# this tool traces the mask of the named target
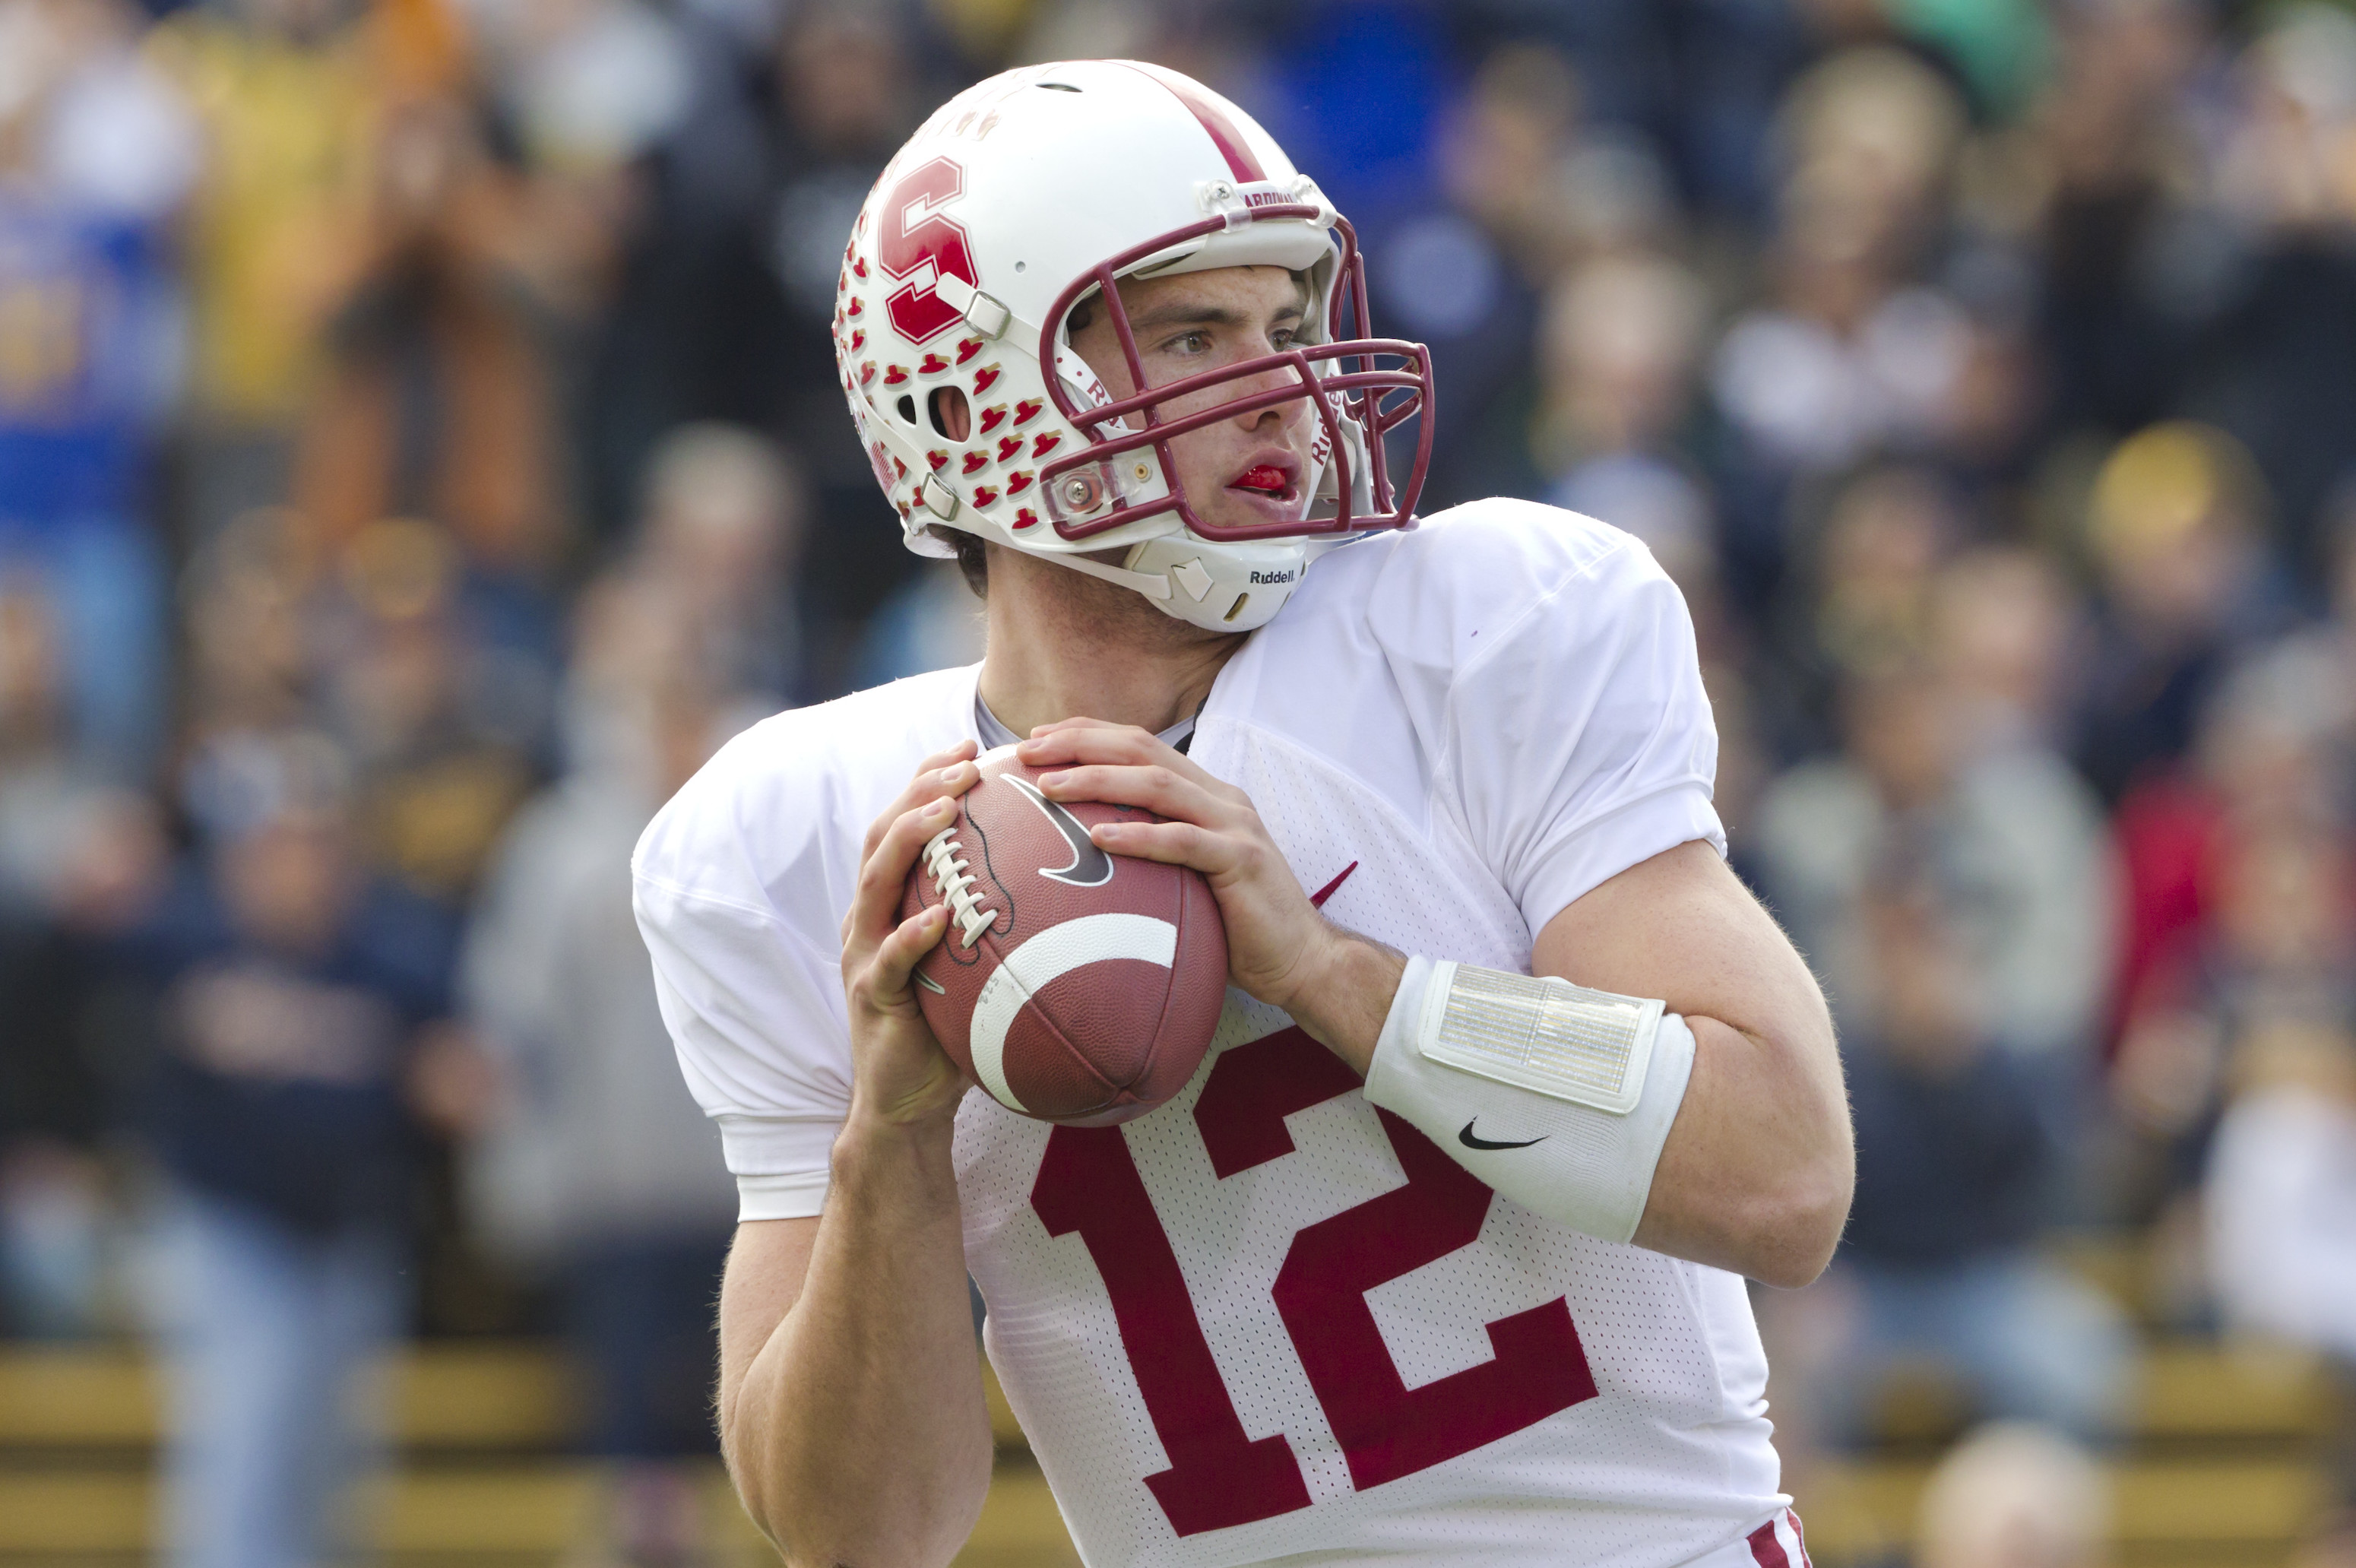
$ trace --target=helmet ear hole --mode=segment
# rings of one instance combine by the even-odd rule
[[[928,408],[934,431],[948,441],[962,443],[969,437],[971,421],[969,406],[963,390],[951,385],[934,389],[928,399]]]
[[[913,397],[904,393],[896,402],[896,411],[902,422],[913,427],[916,422],[916,410]]]

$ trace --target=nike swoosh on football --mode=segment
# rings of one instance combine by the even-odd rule
[[[1545,1135],[1528,1140],[1517,1141],[1491,1141],[1475,1136],[1472,1130],[1477,1117],[1466,1122],[1458,1135],[1460,1143],[1467,1148],[1481,1151],[1506,1150],[1526,1147],[1545,1140]]]
[[[1097,887],[1109,881],[1115,871],[1110,856],[1093,843],[1087,829],[1059,802],[1050,800],[1029,780],[1010,775],[1003,780],[1013,786],[1040,811],[1066,840],[1074,855],[1071,865],[1060,869],[1041,869],[1041,875],[1074,887]]]

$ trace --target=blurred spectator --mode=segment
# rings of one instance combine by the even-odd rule
[[[1844,469],[1880,449],[1930,446],[1949,424],[1973,347],[1971,322],[1954,297],[1913,280],[1940,223],[1939,203],[1962,126],[1962,109],[1946,81],[1914,58],[1880,46],[1839,54],[1797,82],[1785,109],[1786,163],[1772,260],[1772,298],[1735,322],[1718,347],[1708,374],[1713,399],[1737,437],[1724,462],[1732,554],[1768,588],[1785,573],[1784,508],[1794,480]]]
[[[2031,744],[1974,751],[1951,688],[1933,670],[1915,662],[1852,679],[1841,697],[1847,754],[1801,764],[1778,779],[1759,808],[1756,833],[1761,872],[1780,915],[1825,980],[1839,1018],[1869,995],[1877,964],[1871,886],[1895,857],[1919,859],[1939,897],[1942,940],[1953,940],[1987,995],[1974,1028],[2040,1085],[2063,1137],[2092,1079],[2091,1046],[2104,988],[2111,924],[2108,864],[2097,805],[2057,757]]]
[[[667,435],[649,458],[637,560],[675,596],[675,610],[702,645],[697,650],[701,677],[718,692],[756,699],[766,712],[787,705],[804,693],[798,605],[793,590],[801,560],[809,498],[798,466],[787,461],[774,443],[754,433],[720,424],[684,425]]]
[[[1440,188],[1429,209],[1367,237],[1376,317],[1430,346],[1435,377],[1452,389],[1440,418],[1424,502],[1427,510],[1496,493],[1534,493],[1538,484],[1523,429],[1531,403],[1539,293],[1567,256],[1570,240],[1560,174],[1576,123],[1578,84],[1558,55],[1527,44],[1500,48],[1483,61],[1464,98],[1445,124],[1435,149]]]
[[[1799,1299],[1825,1319],[1812,1337],[1816,1363],[1789,1367],[1797,1404],[1814,1410],[1830,1441],[1855,1442],[1879,1378],[1896,1364],[1930,1359],[1958,1378],[1982,1414],[2038,1420],[2092,1442],[2111,1434],[2122,1414],[2132,1372],[2130,1331],[2115,1306],[2035,1251],[2049,1181],[2070,1132],[2055,1125],[2049,1086],[2001,1042],[2003,986],[1983,979],[1955,900],[1932,865],[1901,855],[1879,867],[1859,909],[1864,962],[1850,986],[1840,989],[1843,1047],[1859,1145],[1857,1193],[1842,1250],[1826,1278]]]
[[[1943,295],[1905,285],[1939,220],[1936,202],[1961,126],[1960,108],[1943,80],[1911,57],[1880,48],[1837,56],[1798,83],[1786,111],[1790,164],[1782,193],[1776,262],[1778,304],[1738,321],[1722,344],[1712,379],[1719,403],[1762,462],[1776,467],[1837,468],[1883,443],[1921,439],[1935,430],[1958,371],[1962,322],[1955,304]]]
[[[76,1337],[123,1325],[110,1257],[121,1230],[106,1162],[147,1066],[154,1029],[154,990],[122,961],[121,940],[145,919],[162,888],[166,850],[150,802],[125,790],[76,797],[70,811],[48,823],[55,865],[34,918],[0,918],[0,1332]]]
[[[358,1372],[404,1324],[404,1225],[421,1129],[410,1108],[411,1083],[460,1047],[433,1034],[446,1016],[451,923],[431,906],[364,875],[355,856],[345,764],[329,742],[315,736],[283,742],[235,817],[241,826],[189,867],[159,912],[145,944],[163,992],[163,1045],[148,1121],[166,1183],[160,1212],[157,1317],[169,1376],[167,1484],[171,1562],[213,1568],[312,1563],[330,1550],[340,1497],[370,1447],[376,1421],[359,1398]]]
[[[2323,505],[2356,447],[2356,411],[2351,411],[2349,366],[2356,360],[2356,261],[2347,242],[2356,218],[2356,18],[2336,6],[2308,3],[2281,6],[2240,61],[2243,109],[2219,159],[2217,192],[2244,226],[2250,254],[2234,274],[2187,371],[2182,409],[2233,433],[2250,450],[2276,502],[2278,545],[2301,569],[2319,565]]]
[[[1933,1473],[1922,1493],[1913,1561],[1918,1568],[2091,1568],[2104,1561],[2112,1509],[2107,1480],[2084,1452],[2063,1436],[2034,1423],[2002,1422],[1978,1427],[1953,1448]]]
[[[789,438],[804,462],[815,494],[812,525],[824,531],[825,548],[811,552],[803,600],[814,688],[820,693],[842,689],[865,618],[900,584],[916,575],[917,561],[879,528],[871,464],[841,410],[830,336],[841,237],[920,109],[905,37],[865,6],[814,5],[803,9],[780,42],[776,86],[782,122],[776,132],[775,169],[758,231],[759,249],[786,303],[779,335],[753,371],[771,396],[753,420]],[[734,410],[700,407],[691,413],[729,416]]]
[[[2356,1016],[2356,982],[2349,978],[2356,940],[2349,908],[2349,857],[2343,835],[2294,817],[2227,818],[2212,843],[2205,919],[2181,932],[2177,947],[2148,972],[2131,1004],[2115,1071],[2115,1091],[2133,1127],[2149,1138],[2154,1166],[2136,1196],[2145,1212],[2194,1189],[2230,1069],[2244,1042],[2341,1030]]]
[[[2167,413],[2191,341],[2219,308],[2238,259],[2239,241],[2200,189],[2224,118],[2215,85],[2214,8],[2197,0],[2091,0],[2057,10],[2058,69],[2036,116],[2025,179],[2040,209],[2040,292],[2036,329],[2052,374],[2052,422],[2062,431],[2090,429],[2115,439]]]
[[[2211,1279],[2230,1327],[2323,1353],[2356,1369],[2356,1043],[2343,1014],[2338,1018],[2302,1023],[2285,1021],[2244,1038],[2236,1054],[2237,1092],[2220,1126],[2209,1165],[2205,1197]]]
[[[1694,372],[1705,321],[1705,296],[1697,280],[1680,266],[1655,258],[1593,261],[1565,274],[1547,302],[1539,406],[1530,437],[1538,471],[1555,479],[1547,499],[1646,537],[1698,535],[1694,547],[1707,549],[1715,532],[1708,496],[1680,465],[1675,447],[1691,411]],[[1616,518],[1606,507],[1629,509]]]
[[[621,1466],[611,1533],[622,1562],[683,1563],[694,1547],[696,1474],[676,1461],[715,1451],[707,1387],[715,1353],[711,1310],[738,1204],[713,1130],[680,1083],[629,907],[628,863],[636,840],[660,804],[735,730],[763,711],[712,679],[680,575],[646,572],[605,577],[584,596],[570,712],[601,736],[565,779],[527,807],[505,839],[465,952],[466,1004],[507,1082],[502,1111],[476,1152],[470,1186],[478,1221],[502,1258],[553,1275],[564,1332],[587,1378],[591,1450]]]
[[[2246,1338],[2276,1342],[2321,1358],[2337,1396],[2338,1433],[2333,1461],[2337,1511],[2309,1548],[2319,1563],[2332,1563],[2356,1544],[2356,1013],[2342,1005],[2336,1017],[2320,1023],[2285,1020],[2245,1036],[2235,1049],[2233,1098],[2219,1126],[2206,1173],[2203,1198],[2208,1277],[2228,1329]],[[2343,908],[2338,924],[2344,937],[2348,925]]]
[[[149,37],[150,56],[183,88],[202,121],[209,156],[190,221],[191,338],[187,499],[192,536],[200,542],[241,511],[286,500],[294,426],[316,381],[322,326],[361,273],[368,256],[369,141],[381,81],[373,80],[363,38],[342,0],[206,0],[166,17]]]
[[[496,662],[460,594],[460,561],[446,533],[415,520],[387,520],[364,528],[343,554],[340,594],[321,607],[327,662],[317,711],[333,725],[357,768],[357,823],[369,866],[411,889],[455,908],[470,890],[505,822],[534,782],[530,746],[540,739],[551,698],[530,685],[538,672]]]
[[[2062,669],[2075,607],[2067,585],[2051,562],[2033,551],[2013,545],[1967,551],[1941,570],[1932,583],[1928,600],[1930,649],[1933,660],[1945,672],[1964,746],[1972,752],[2025,746],[2051,750],[2062,741]]]
[[[145,519],[154,435],[175,391],[174,292],[165,227],[194,176],[187,113],[171,90],[134,59],[133,17],[111,0],[9,0],[0,16],[0,585],[38,578],[51,597],[65,653],[62,725],[75,753],[127,783],[144,779],[152,763],[163,707],[162,549]]]
[[[552,378],[535,325],[498,254],[502,228],[511,220],[506,181],[490,166],[473,110],[451,99],[423,99],[390,109],[377,138],[369,254],[358,284],[335,308],[319,388],[304,415],[292,498],[327,554],[339,551],[364,526],[388,515],[427,516],[448,528],[476,575],[532,582],[556,564],[568,540],[569,521]]]
[[[2101,588],[2092,644],[2083,657],[2073,753],[2078,765],[2106,798],[2115,800],[2133,785],[2173,769],[2191,746],[2197,716],[2237,645],[2281,627],[2282,612],[2267,567],[2264,486],[2243,447],[2213,428],[2179,423],[2153,426],[2120,444],[2100,469],[2090,503],[2086,540]]]

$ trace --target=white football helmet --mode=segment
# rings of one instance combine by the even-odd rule
[[[964,531],[1141,591],[1173,617],[1214,629],[1247,630],[1265,623],[1286,602],[1312,555],[1356,532],[1408,526],[1430,453],[1432,388],[1429,352],[1419,343],[1341,335],[1365,331],[1367,287],[1353,230],[1260,126],[1226,100],[1174,70],[1133,61],[1084,61],[1018,68],[974,86],[938,110],[895,156],[869,196],[845,252],[832,331],[844,390],[875,472],[914,551],[937,557],[953,553],[927,531],[936,524]],[[1068,344],[1067,317],[1083,299],[1103,299],[1140,386],[1144,379],[1114,280],[1251,264],[1278,264],[1305,276],[1311,295],[1299,340],[1287,349],[1116,400]],[[1298,522],[1221,527],[1198,516],[1176,478],[1169,439],[1239,412],[1310,398],[1323,429],[1312,442],[1309,514]],[[1211,385],[1261,375],[1280,367],[1293,379],[1190,415],[1164,420],[1156,405]],[[1387,467],[1383,435],[1420,413],[1410,471],[1395,484]],[[940,388],[962,392],[970,415],[964,440],[951,440],[936,409]],[[1119,567],[1085,555],[1126,546]]]

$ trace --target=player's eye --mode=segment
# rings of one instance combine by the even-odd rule
[[[1207,352],[1211,346],[1209,333],[1197,330],[1182,334],[1171,340],[1170,347],[1179,353],[1193,355]]]

